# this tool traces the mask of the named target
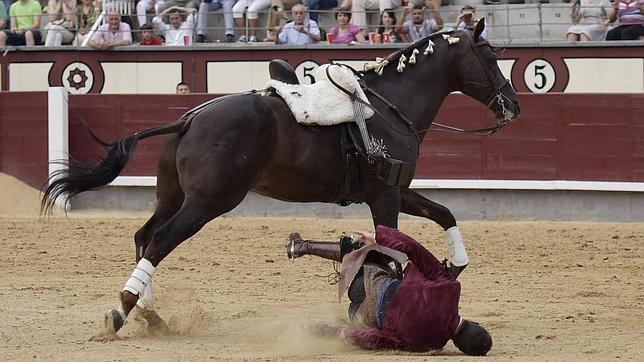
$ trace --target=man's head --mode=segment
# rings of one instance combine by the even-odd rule
[[[411,13],[412,18],[412,22],[415,24],[422,24],[424,21],[424,7],[421,5],[415,5]]]
[[[121,15],[118,11],[110,11],[108,14],[108,25],[109,29],[113,31],[117,31],[120,27],[120,23]]]
[[[476,323],[463,319],[459,327],[456,335],[452,339],[455,346],[462,352],[471,356],[485,356],[492,346],[492,339],[489,333],[482,327]]]
[[[152,38],[153,28],[151,24],[147,23],[140,27],[143,39],[148,40]]]
[[[461,15],[464,22],[468,25],[472,25],[476,19],[475,11],[475,7],[471,5],[466,5],[462,7],[461,11]]]
[[[181,94],[183,95],[188,94],[192,93],[191,92],[190,88],[187,83],[181,82],[177,84],[176,89],[176,94]]]
[[[303,24],[307,14],[306,9],[306,7],[302,4],[297,4],[292,7],[292,12],[294,23],[297,25],[301,25]]]
[[[176,29],[180,27],[183,21],[182,15],[181,11],[177,9],[173,9],[168,13],[169,17],[170,24],[172,27]]]

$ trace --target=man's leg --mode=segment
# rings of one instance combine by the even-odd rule
[[[341,244],[334,242],[315,241],[309,240],[302,240],[302,239],[299,233],[293,233],[289,235],[289,243],[287,246],[287,255],[291,260],[306,255],[312,255],[331,260],[341,262]]]
[[[213,1],[209,3],[203,2],[199,5],[197,23],[197,34],[202,36],[206,36],[205,35],[207,28],[209,12],[215,11],[221,8],[221,3]]]
[[[223,3],[224,20],[225,26],[225,34],[227,35],[234,36],[234,30],[233,11],[233,7],[235,4],[235,0],[224,0]]]
[[[395,9],[401,6],[402,2],[401,0],[380,0],[379,3],[379,9],[380,13],[386,9]]]
[[[5,46],[7,38],[7,33],[4,31],[0,31],[0,47],[1,47]]]
[[[621,40],[637,40],[641,39],[642,36],[644,36],[644,26],[637,24],[639,25],[632,25],[625,27],[625,28],[622,32],[621,36]]]
[[[137,3],[136,8],[137,16],[139,24],[139,27],[147,23],[147,11],[155,6],[154,5],[150,0],[141,0]]]
[[[32,31],[26,31],[24,34],[26,46],[35,46],[35,42],[34,35]]]

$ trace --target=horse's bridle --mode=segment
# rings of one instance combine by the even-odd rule
[[[497,131],[505,125],[507,121],[511,120],[512,114],[505,106],[506,101],[512,103],[512,100],[507,97],[502,91],[505,87],[513,88],[510,82],[506,77],[504,83],[496,84],[494,77],[484,61],[481,59],[481,55],[478,50],[479,47],[486,46],[490,46],[489,41],[485,40],[475,41],[468,31],[468,37],[469,35],[472,50],[476,56],[480,64],[484,70],[489,83],[494,85],[495,89],[485,102],[487,108],[494,112],[493,106],[496,102],[502,110],[503,119],[497,119],[497,125],[491,133],[493,133]]]

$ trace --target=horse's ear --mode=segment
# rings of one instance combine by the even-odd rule
[[[485,18],[481,18],[477,23],[476,27],[474,31],[474,39],[475,41],[479,41],[480,40],[479,38],[483,31],[485,27]]]

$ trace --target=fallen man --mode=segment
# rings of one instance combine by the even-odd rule
[[[462,318],[459,313],[460,284],[449,272],[447,268],[426,249],[412,238],[392,228],[378,226],[375,235],[368,233],[354,233],[354,239],[344,236],[339,243],[302,240],[298,233],[291,234],[287,251],[288,257],[295,258],[305,255],[315,255],[323,258],[342,262],[338,285],[340,299],[346,290],[351,301],[349,308],[350,327],[331,327],[318,324],[318,334],[342,336],[346,343],[364,349],[391,349],[418,352],[427,352],[442,349],[450,339],[460,351],[468,355],[481,356],[486,354],[492,346],[492,339],[488,332],[476,323]],[[396,270],[395,262],[402,262],[406,259],[410,260],[402,273]]]

